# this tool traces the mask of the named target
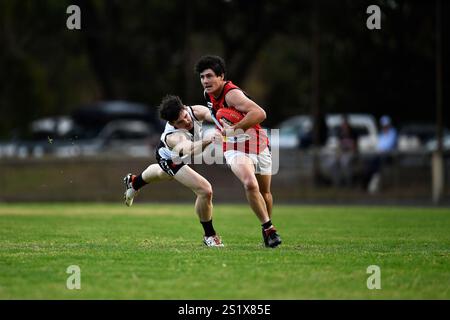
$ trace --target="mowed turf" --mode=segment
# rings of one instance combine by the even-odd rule
[[[398,207],[275,206],[273,220],[285,242],[277,249],[263,249],[260,227],[257,219],[246,205],[214,205],[214,224],[226,246],[222,248],[207,248],[202,245],[202,230],[192,205],[136,204],[129,209],[119,204],[21,204],[0,206],[0,299],[450,299],[450,209]],[[72,264],[81,268],[81,290],[66,289],[67,268]],[[381,290],[367,289],[367,267],[375,264],[381,268]]]

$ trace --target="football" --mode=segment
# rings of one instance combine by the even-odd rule
[[[222,108],[217,111],[216,116],[216,117],[219,122],[223,121],[222,122],[226,123],[231,126],[232,125],[239,122],[240,121],[244,118],[244,115],[240,112],[233,108]]]

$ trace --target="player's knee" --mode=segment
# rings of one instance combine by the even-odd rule
[[[265,191],[267,192],[261,192],[261,193],[263,197],[266,201],[271,199],[272,197],[272,195],[270,191]]]
[[[212,199],[213,193],[213,192],[212,188],[210,184],[202,186],[199,190],[198,189],[197,195],[208,199]]]
[[[245,190],[250,191],[259,191],[259,186],[256,180],[257,179],[251,178],[245,179],[243,182]]]
[[[209,200],[211,200],[213,196],[213,191],[211,187],[211,185],[209,188],[205,189],[205,197]]]

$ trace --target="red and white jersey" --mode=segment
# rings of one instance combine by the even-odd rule
[[[246,153],[258,154],[262,152],[265,148],[269,146],[269,141],[266,133],[258,123],[252,127],[248,129],[245,133],[249,135],[250,139],[245,142],[229,142],[223,143],[223,151],[234,150],[238,150],[243,151]],[[212,94],[208,94],[205,90],[204,95],[207,102],[209,108],[212,109],[214,116],[220,108],[234,108],[237,112],[241,111],[236,110],[234,106],[228,106],[225,99],[226,94],[230,91],[236,89],[241,91],[248,97],[249,97],[245,92],[235,85],[230,81],[226,81],[222,91],[220,95],[216,99]]]

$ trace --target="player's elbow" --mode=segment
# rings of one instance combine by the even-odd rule
[[[192,148],[190,143],[186,144],[185,143],[181,143],[174,147],[172,152],[174,157],[181,158],[182,158],[191,154],[192,152]]]
[[[259,119],[258,123],[259,123],[263,122],[266,118],[267,116],[265,110],[261,108],[259,108],[258,117],[258,121]]]

